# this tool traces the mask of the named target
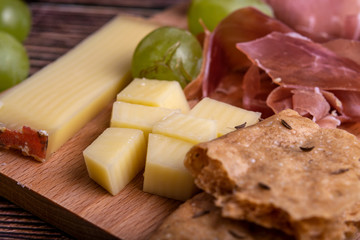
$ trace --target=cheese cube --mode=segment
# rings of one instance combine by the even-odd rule
[[[0,146],[21,149],[24,154],[32,156],[42,162],[47,158],[114,99],[119,91],[129,83],[131,62],[132,56],[138,42],[148,33],[152,31],[156,26],[140,19],[132,17],[119,16],[115,18],[99,30],[63,56],[33,75],[28,79],[1,95],[0,121],[1,125],[0,132],[5,132],[6,136],[0,133]],[[38,138],[38,133],[43,136]]]
[[[183,91],[180,85],[177,81],[155,80],[143,79],[134,79],[130,84],[117,95],[117,101],[122,101],[137,104],[151,106],[168,108],[173,109],[180,109],[183,113],[187,113],[190,108]]]
[[[111,120],[111,127],[115,127],[132,128],[143,130],[146,140],[148,135],[152,130],[153,125],[157,122],[165,118],[171,114],[176,112],[180,112],[180,110],[176,110],[172,109],[157,107],[147,106],[116,101],[113,105],[112,115]]]
[[[90,177],[113,195],[115,195],[121,191],[144,167],[146,154],[146,145],[142,130],[122,128],[108,128],[90,145],[85,149],[83,153],[87,169]]]
[[[218,125],[218,130],[217,135],[221,136],[227,133],[235,130],[235,127],[244,123],[248,126],[252,125],[258,122],[262,113],[250,111],[221,102],[213,99],[207,98],[203,98],[200,102],[196,104],[189,114],[197,117],[211,119],[216,120]]]
[[[217,124],[215,120],[206,119],[180,113],[174,113],[165,119],[156,123],[153,128],[152,133],[162,134],[171,137],[175,138],[195,144],[202,142],[208,141],[216,138],[217,134]]]
[[[192,196],[196,190],[193,178],[189,172],[184,166],[184,161],[186,153],[189,151],[193,144],[180,140],[156,134],[149,134],[148,149],[146,158],[146,162],[144,174],[144,181],[143,190],[146,192],[178,200],[184,201]]]

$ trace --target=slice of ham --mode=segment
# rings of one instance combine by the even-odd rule
[[[310,88],[317,87],[328,90],[339,90],[360,91],[360,65],[349,59],[338,56],[333,52],[319,44],[312,42],[312,41],[294,33],[283,34],[283,33],[274,32],[264,37],[253,41],[242,43],[238,43],[237,48],[247,55],[251,60],[255,64],[262,69],[281,86],[291,88]]]
[[[267,96],[278,86],[272,82],[270,77],[266,73],[260,69],[256,65],[252,65],[248,70],[244,76],[242,84],[243,91],[242,98],[242,104],[243,108],[248,109],[262,113],[262,119],[273,115],[273,111],[266,103]],[[285,100],[282,104],[286,104]],[[287,107],[291,108],[292,106]]]
[[[307,0],[296,1],[292,0],[265,0],[273,8],[276,18],[280,20],[298,32],[316,41],[321,42],[337,38],[360,39],[360,1],[358,0]]]
[[[360,64],[360,41],[344,39],[336,39],[321,44],[325,47],[329,49],[338,55],[352,60],[358,64]]]
[[[203,97],[211,96],[216,99],[221,100],[227,99],[227,102],[238,103],[239,94],[229,94],[229,92],[224,92],[224,86],[231,84],[232,88],[231,93],[242,92],[242,76],[251,65],[251,63],[245,55],[236,49],[236,43],[250,41],[266,35],[274,31],[283,32],[289,32],[294,31],[282,23],[266,15],[255,9],[250,7],[241,9],[234,12],[227,17],[221,22],[218,25],[212,33],[205,31],[203,66],[199,76],[184,89],[185,94],[188,100],[194,104]]]
[[[357,41],[345,40],[334,40],[323,44],[317,43],[297,33],[282,23],[259,12],[252,8],[245,8],[235,12],[224,19],[212,33],[206,31],[204,45],[204,57],[202,69],[197,79],[187,86],[184,91],[188,99],[193,105],[204,97],[209,97],[251,110],[263,112],[262,117],[267,117],[284,109],[292,108],[313,119],[322,126],[329,127],[339,126],[340,122],[360,121],[360,68],[358,55],[348,48],[360,50],[360,45]],[[302,99],[316,101],[315,105]],[[234,46],[241,50],[236,53]]]
[[[339,120],[344,121],[360,121],[360,66],[355,62],[349,59],[337,55],[333,52],[320,44],[315,43],[308,39],[293,33],[282,33],[274,32],[264,37],[253,41],[237,44],[238,49],[245,53],[254,64],[266,72],[272,79],[274,83],[280,86],[271,92],[266,101],[267,105],[272,108],[276,113],[287,108],[292,108],[296,110],[301,114],[305,116],[310,116],[320,124],[322,122],[327,126],[334,124],[332,128],[339,124]],[[330,114],[334,110],[339,111],[339,116]]]
[[[286,108],[290,108],[289,106],[303,116],[312,116],[314,121],[321,119],[328,115],[330,110],[330,105],[317,87],[311,90],[307,89],[294,89],[284,88],[280,86],[278,88],[285,92],[286,91],[288,93],[283,95],[287,96],[287,101],[291,100],[291,106],[288,102]],[[269,106],[272,106],[273,95],[269,95],[268,102],[267,100]],[[278,112],[284,109],[281,107],[277,109],[273,107],[274,112]]]
[[[312,120],[318,123],[321,127],[332,128],[339,126],[341,122],[338,117],[335,113],[335,111],[331,112],[331,105],[323,93],[324,92],[328,94],[332,97],[334,97],[334,94],[324,91],[320,91],[316,86],[313,90],[305,89],[292,89],[286,88],[279,86],[270,93],[267,99],[267,105],[276,113],[277,113],[285,109],[293,109],[299,113],[300,115],[312,118]]]

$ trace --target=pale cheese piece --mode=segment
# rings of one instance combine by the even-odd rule
[[[216,120],[218,125],[218,136],[221,136],[232,131],[236,130],[235,127],[244,124],[243,126],[250,126],[258,122],[262,113],[250,111],[222,102],[209,98],[204,98],[193,107],[189,113],[191,115],[198,117]]]
[[[116,101],[113,105],[111,120],[111,127],[115,127],[132,128],[139,129],[143,131],[146,139],[147,139],[148,135],[152,130],[154,124],[161,120],[165,119],[168,116],[176,112],[180,112],[180,110],[148,106],[142,105]]]
[[[27,126],[33,129],[45,131],[49,136],[46,157],[56,150],[86,123],[104,108],[129,81],[132,55],[139,41],[147,34],[156,28],[156,26],[138,18],[132,17],[118,16],[66,54],[12,89],[3,94],[0,99],[3,105],[0,109],[0,122],[8,129],[21,130],[22,126]]]
[[[184,166],[184,160],[186,154],[194,144],[188,142],[172,138],[157,134],[149,134],[148,147],[144,175],[144,181],[143,190],[146,192],[174,199],[184,201],[189,198],[195,193],[196,189],[193,178],[189,172]]]
[[[146,154],[146,145],[142,130],[122,128],[108,128],[90,145],[85,149],[83,153],[88,172],[90,177],[113,195],[117,195],[144,167]]]
[[[156,123],[153,128],[152,133],[162,134],[171,137],[190,142],[194,144],[211,140],[217,137],[217,124],[215,120],[206,119],[180,113],[174,113],[165,119]]]
[[[137,104],[174,109],[180,109],[183,113],[187,113],[190,109],[190,108],[183,91],[180,85],[177,81],[155,80],[151,79],[134,79],[130,84],[117,95],[117,101],[122,101]]]

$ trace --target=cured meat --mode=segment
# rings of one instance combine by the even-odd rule
[[[211,93],[215,99],[222,100],[226,99],[227,102],[238,103],[237,99],[240,94],[229,94],[224,92],[223,89],[217,89],[220,83],[225,79],[232,87],[232,92],[241,91],[242,87],[241,82],[244,74],[251,63],[243,53],[239,52],[236,48],[236,43],[250,41],[266,35],[274,31],[281,32],[291,32],[292,30],[284,24],[279,21],[268,16],[253,8],[243,8],[232,13],[221,22],[219,24],[212,33],[207,32],[204,41],[204,55],[202,69],[198,77],[184,89],[186,95],[189,101],[194,100],[195,102],[203,97],[208,97]]]
[[[344,1],[334,0],[319,0],[315,1],[311,0],[303,0],[299,1],[289,0],[266,0],[266,2],[272,6],[276,18],[280,20],[298,32],[316,41],[321,42],[337,38],[360,39],[360,1],[356,0],[348,0]]]
[[[273,111],[266,103],[267,96],[273,91],[273,89],[277,87],[277,85],[273,83],[267,74],[256,66],[257,65],[252,65],[249,69],[244,76],[242,84],[243,92],[242,97],[243,95],[242,101],[243,107],[247,109],[252,109],[253,111],[257,111],[262,113],[262,119],[273,115]],[[292,108],[291,102],[285,101],[280,104],[287,104],[287,108]],[[285,106],[280,108],[284,109]]]
[[[323,118],[329,114],[330,109],[330,105],[325,98],[321,93],[317,87],[313,90],[299,89],[293,89],[293,90],[286,88],[278,87],[283,89],[281,90],[287,92],[288,99],[287,103],[290,99],[291,96],[291,106],[286,106],[285,108],[291,108],[298,112],[301,116],[312,116],[314,121],[319,120]],[[278,112],[284,109],[284,107],[282,106],[277,109],[275,107],[274,112]],[[268,99],[268,103],[271,107],[271,100],[274,100],[271,94]]]
[[[237,44],[238,49],[247,55],[253,64],[265,71],[272,78],[272,82],[280,86],[271,92],[267,98],[266,103],[276,113],[288,108],[292,108],[304,116],[310,116],[319,123],[323,122],[329,128],[329,119],[331,119],[332,127],[339,125],[339,120],[343,121],[360,121],[360,66],[355,62],[350,59],[336,55],[335,53],[321,45],[299,35],[294,33],[282,33],[274,32],[266,36],[253,41]],[[251,84],[247,80],[243,82],[247,84]],[[328,121],[319,121],[324,118]],[[330,116],[333,111],[332,117]]]
[[[240,43],[237,44],[237,48],[247,55],[253,63],[262,69],[278,84],[284,87],[291,88],[312,88],[317,87],[328,90],[337,90],[360,91],[360,65],[349,59],[337,56],[336,54],[319,44],[313,42],[297,34],[292,33],[286,34],[274,32],[264,37],[250,42]]]
[[[264,15],[253,8],[245,8],[235,12],[224,19],[212,33],[206,31],[204,46],[204,59],[201,72],[196,80],[195,80],[185,88],[185,93],[188,99],[193,105],[203,97],[210,97],[245,109],[262,112],[263,119],[288,108],[295,109],[304,116],[308,116],[324,127],[336,127],[342,122],[349,122],[360,121],[360,42],[344,39],[337,39],[322,43],[317,43],[295,32],[281,22]],[[234,45],[241,51],[234,51]],[[323,5],[327,1],[320,0]],[[296,2],[297,6],[304,4]]]
[[[358,64],[360,64],[360,43],[359,41],[344,39],[335,39],[322,44],[325,47],[329,49],[335,53],[339,56],[345,57],[350,59],[357,63]]]

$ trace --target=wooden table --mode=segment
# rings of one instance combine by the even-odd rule
[[[33,19],[33,24],[31,32],[25,43],[31,62],[31,67],[30,74],[34,73],[61,56],[87,36],[99,28],[117,14],[132,14],[145,17],[149,17],[162,11],[167,8],[178,4],[187,2],[187,0],[80,0],[39,0],[35,1],[26,1],[31,8]],[[71,236],[57,229],[5,199],[0,196],[0,239],[71,239]]]

